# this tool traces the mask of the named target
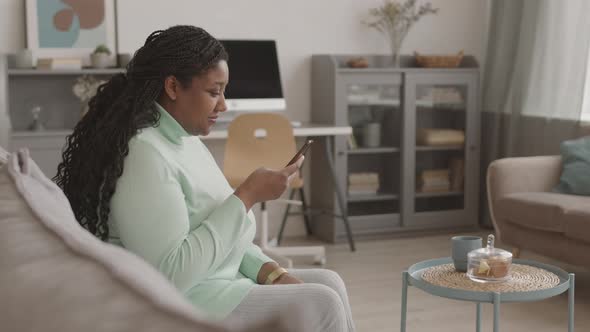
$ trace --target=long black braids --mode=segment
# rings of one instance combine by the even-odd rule
[[[76,218],[80,224],[102,240],[106,240],[109,234],[108,223],[110,201],[115,191],[118,178],[122,175],[124,160],[129,153],[128,142],[140,129],[155,126],[159,123],[159,113],[153,105],[163,91],[165,77],[175,76],[184,87],[189,86],[194,76],[202,74],[221,60],[227,60],[228,56],[221,43],[203,29],[191,26],[175,26],[164,30],[155,31],[146,39],[145,43],[136,53],[128,65],[126,74],[118,74],[99,87],[97,94],[89,101],[89,111],[76,126],[72,134],[67,137],[63,160],[59,165],[54,181],[60,186],[69,200]]]

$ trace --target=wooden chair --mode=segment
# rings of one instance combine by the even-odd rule
[[[228,128],[228,137],[225,150],[223,171],[230,185],[235,188],[241,184],[253,171],[260,167],[267,167],[273,169],[283,169],[296,152],[296,146],[291,123],[282,115],[270,113],[241,114],[231,122]],[[285,256],[313,256],[315,263],[325,264],[325,248],[321,246],[289,247],[280,247],[272,245],[268,237],[268,212],[266,208],[266,202],[261,202],[261,211],[260,248],[270,257],[278,261],[284,262],[287,267],[292,267],[292,260]],[[303,187],[303,179],[299,176],[295,176],[290,184],[290,188],[299,189]],[[290,204],[303,206],[302,201],[295,201],[291,200],[276,200]],[[309,227],[309,220],[306,220],[306,227]],[[307,206],[302,207],[306,210]]]

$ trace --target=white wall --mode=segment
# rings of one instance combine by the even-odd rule
[[[24,47],[24,5],[22,0],[0,0],[0,56],[6,52],[11,52]],[[8,149],[10,125],[7,114],[8,110],[4,109],[6,102],[3,98],[4,93],[1,93],[6,89],[4,80],[0,77],[0,146]],[[4,63],[0,60],[0,75],[4,78]]]
[[[324,54],[331,53],[351,54],[360,53],[389,53],[389,46],[384,37],[359,23],[366,15],[368,9],[381,4],[382,0],[219,0],[214,1],[192,0],[118,0],[118,31],[120,51],[132,53],[143,43],[148,34],[157,29],[162,29],[174,24],[189,24],[203,27],[216,37],[223,39],[267,38],[277,40],[280,65],[290,119],[305,121],[310,118],[310,55],[320,53]],[[411,30],[402,48],[402,53],[411,53],[416,50],[425,53],[454,53],[462,50],[481,59],[484,53],[484,34],[486,18],[486,0],[432,0],[434,7],[441,8],[438,15],[425,17]],[[0,0],[0,53],[13,52],[25,46],[24,0]],[[295,221],[290,223],[287,234],[304,234],[300,223]],[[211,146],[213,152],[218,151],[219,147]]]
[[[223,0],[211,1],[189,0],[118,0],[119,43],[121,51],[133,53],[152,31],[177,24],[190,24],[203,27],[218,38],[271,38],[277,40],[280,63],[289,116],[295,120],[308,120],[310,116],[310,55],[316,53],[389,53],[389,48],[385,38],[359,23],[369,8],[381,4],[383,0],[300,0],[296,1],[276,0]],[[410,32],[402,48],[402,53],[410,53],[414,51],[429,53],[452,53],[463,49],[468,54],[472,54],[481,60],[484,50],[485,0],[432,0],[433,6],[440,8],[439,15],[424,17]],[[25,46],[24,0],[0,0],[0,52],[14,51]]]
[[[154,30],[176,24],[190,24],[203,27],[216,37],[224,39],[268,38],[277,40],[280,63],[289,116],[296,120],[308,120],[310,116],[310,55],[316,53],[389,53],[389,47],[385,39],[376,32],[359,24],[369,8],[381,4],[383,0],[300,0],[296,1],[274,0],[229,0],[207,1],[183,0],[151,1],[152,5],[144,5],[145,0],[120,0],[119,8],[121,28],[119,34],[121,49],[125,51],[133,51],[142,44],[148,34]],[[414,51],[442,53],[452,53],[464,49],[466,53],[481,57],[483,53],[483,37],[485,10],[485,0],[436,0],[432,3],[441,10],[438,15],[423,18],[410,33],[402,48],[402,53],[410,53]],[[133,24],[126,23],[133,20]]]

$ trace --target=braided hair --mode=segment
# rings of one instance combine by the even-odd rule
[[[153,103],[163,94],[165,78],[173,76],[185,87],[189,87],[194,77],[202,74],[222,60],[227,60],[228,56],[221,43],[203,29],[191,26],[175,26],[164,30],[158,30],[149,35],[144,44],[136,53],[128,65],[126,74],[117,74],[106,83],[100,86],[97,93],[89,102],[89,111],[76,126],[72,134],[67,137],[62,161],[59,165],[54,181],[61,187],[68,199],[78,222],[89,231],[101,239],[106,240],[109,234],[108,223],[110,201],[116,189],[116,182],[123,172],[124,160],[129,152],[128,142],[140,129],[159,125],[159,114]]]

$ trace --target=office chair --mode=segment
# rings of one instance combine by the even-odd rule
[[[223,171],[228,181],[232,187],[236,188],[255,170],[260,167],[267,167],[273,169],[283,169],[296,152],[296,146],[291,123],[283,115],[270,113],[241,114],[231,122],[228,128],[228,137],[225,150]],[[325,248],[321,246],[289,247],[277,247],[268,239],[268,212],[266,208],[266,202],[261,202],[261,211],[260,247],[269,257],[286,263],[287,267],[292,267],[292,260],[285,256],[313,256],[315,264],[325,264]],[[295,176],[290,184],[291,188],[302,188],[304,182],[300,176]],[[301,206],[303,202],[291,200],[278,200],[276,201]],[[306,220],[306,227],[309,227],[309,220]]]

